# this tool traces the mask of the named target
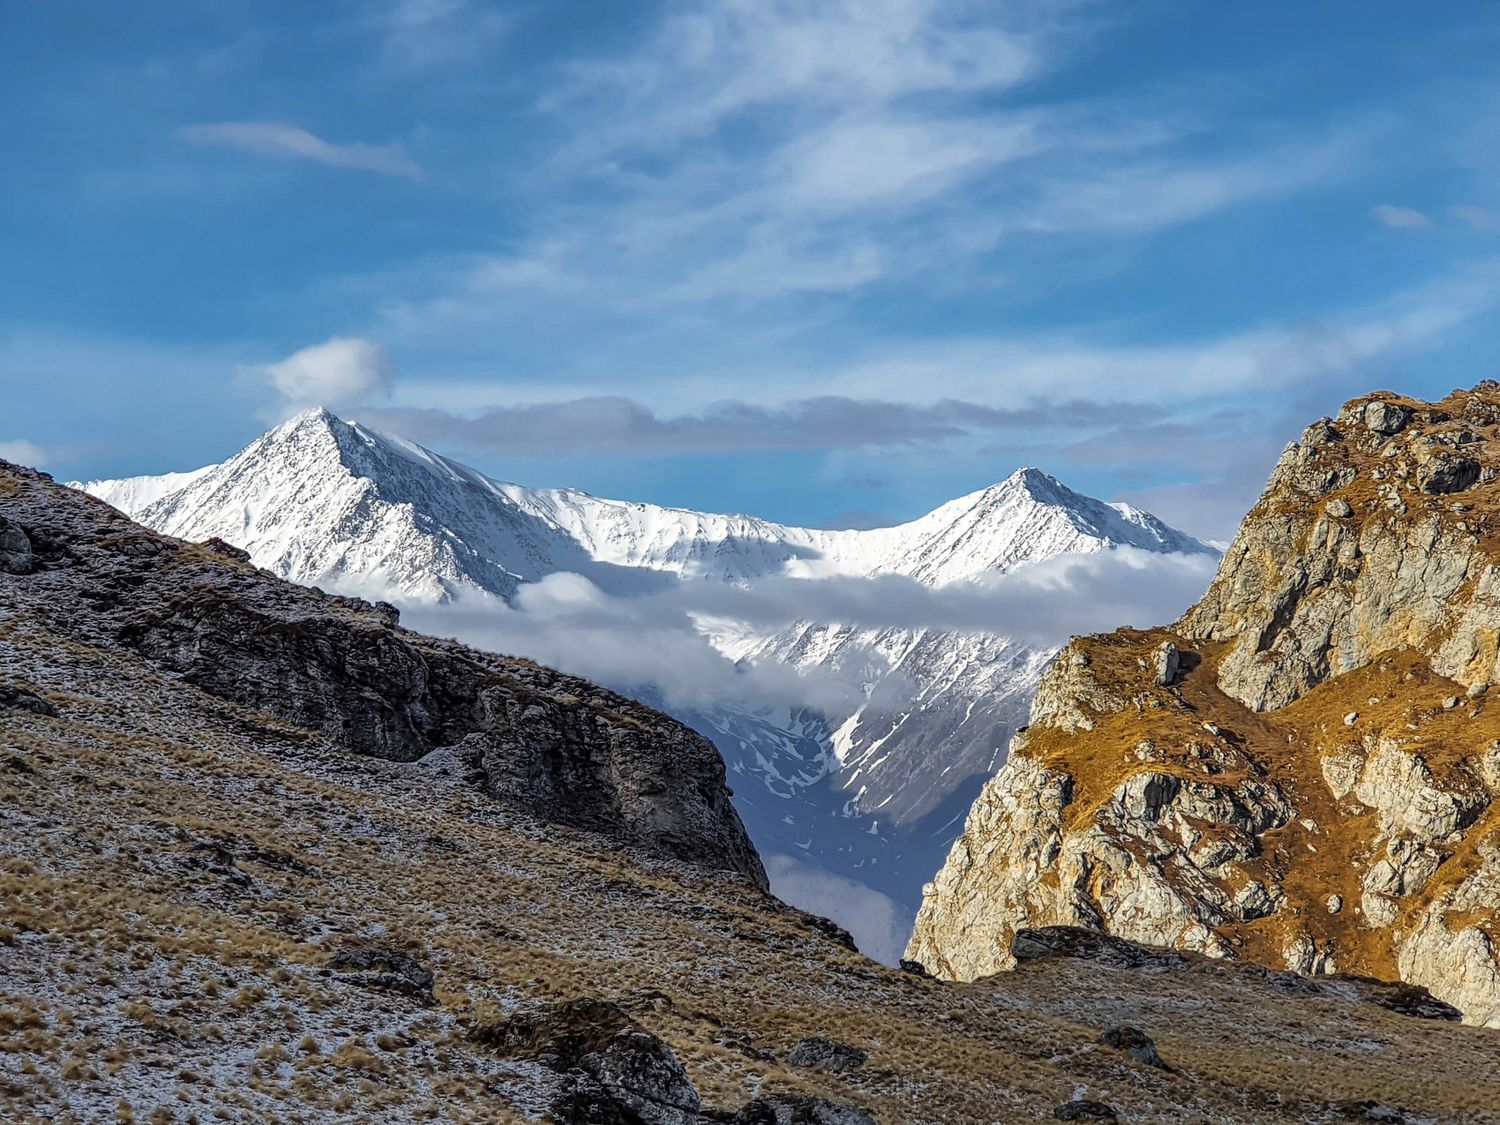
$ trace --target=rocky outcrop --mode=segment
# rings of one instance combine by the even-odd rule
[[[803,1095],[778,1094],[755,1099],[733,1113],[706,1108],[676,1053],[658,1036],[639,1027],[613,1002],[588,998],[530,1007],[496,1024],[480,1023],[470,1028],[469,1037],[509,1058],[533,1059],[562,1077],[552,1097],[549,1119],[567,1125],[711,1125],[717,1121],[740,1125],[874,1125],[874,1118],[856,1106]]]
[[[868,1059],[867,1052],[848,1044],[820,1036],[813,1036],[799,1041],[788,1055],[788,1060],[792,1065],[839,1072],[857,1069],[865,1065]]]
[[[191,545],[143,530],[100,501],[54,484],[46,476],[0,462],[0,564],[10,571],[5,593],[63,634],[83,636],[144,658],[156,669],[216,696],[320,733],[353,753],[409,763],[431,755],[461,762],[469,779],[494,798],[522,804],[530,813],[614,836],[680,860],[742,873],[765,888],[764,870],[730,802],[722,759],[708,741],[677,722],[631,699],[523,660],[500,657],[400,629],[394,608],[291,585],[255,568],[221,544]]]
[[[29,574],[35,565],[30,539],[22,528],[9,520],[0,517],[0,572],[15,575]]]
[[[1316,974],[1348,972],[1423,985],[1474,1022],[1500,1026],[1500,714],[1488,690],[1500,673],[1500,384],[1486,383],[1432,405],[1382,394],[1352,401],[1334,418],[1317,421],[1284,452],[1203,599],[1172,627],[1074,640],[1043,676],[1028,729],[1014,739],[1009,762],[986,788],[926,897],[907,956],[940,975],[968,979],[1014,966],[1012,939],[1024,926],[1088,926],[1134,941]]]
[[[1100,1035],[1100,1042],[1104,1045],[1124,1053],[1139,1064],[1157,1069],[1166,1070],[1170,1069],[1162,1058],[1153,1039],[1137,1028],[1127,1025],[1119,1025],[1107,1029]]]

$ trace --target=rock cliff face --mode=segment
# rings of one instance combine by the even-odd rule
[[[266,712],[360,754],[459,775],[490,794],[552,819],[608,834],[680,860],[743,873],[765,888],[762,865],[731,805],[722,759],[705,739],[658,712],[590,683],[520,660],[497,657],[400,629],[394,608],[291,585],[249,565],[243,552],[214,539],[197,546],[148,532],[105,504],[16,466],[0,463],[0,568],[8,572],[0,589],[0,608],[22,609],[58,632],[141,656],[154,668],[219,698]]]
[[[1170,628],[1076,639],[1044,675],[1028,729],[1016,737],[1009,762],[988,785],[925,899],[908,955],[942,975],[969,979],[1014,966],[1010,941],[1018,928],[1055,924],[1090,926],[1131,940],[1313,973],[1352,973],[1422,984],[1477,1023],[1500,1027],[1500,717],[1490,686],[1500,679],[1500,385],[1488,381],[1432,405],[1383,393],[1357,399],[1288,446],[1201,602]]]

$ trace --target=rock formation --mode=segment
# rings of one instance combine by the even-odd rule
[[[320,732],[350,751],[396,762],[418,762],[465,776],[487,793],[557,820],[610,834],[674,858],[743,873],[765,888],[765,871],[730,802],[722,759],[707,739],[638,702],[527,661],[497,657],[400,629],[394,608],[288,584],[246,563],[244,553],[215,540],[197,546],[148,532],[100,501],[50,483],[43,475],[0,464],[8,474],[0,527],[0,568],[8,569],[7,601],[27,604],[41,621],[139,655],[157,669],[220,698],[268,712],[298,726]]]
[[[983,793],[925,899],[908,955],[942,976],[970,979],[1013,966],[1011,942],[1018,928],[1057,924],[1092,927],[1139,942],[1321,974],[1351,973],[1423,985],[1480,1024],[1500,1025],[1500,714],[1488,690],[1500,673],[1500,386],[1490,381],[1431,404],[1382,393],[1354,400],[1287,447],[1201,601],[1170,628],[1077,638],[1042,678],[1028,729],[1014,739],[1010,759]]]

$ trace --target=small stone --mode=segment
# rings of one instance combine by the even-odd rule
[[[1058,1106],[1052,1111],[1055,1119],[1067,1121],[1090,1120],[1118,1120],[1118,1112],[1107,1104],[1087,1099],[1077,1099]]]
[[[1456,696],[1452,696],[1444,699],[1441,706],[1445,710],[1453,710],[1459,705],[1460,699]]]
[[[1344,716],[1343,723],[1347,726],[1353,726],[1359,717],[1359,713],[1356,711],[1352,711]]]
[[[1342,897],[1338,894],[1334,894],[1329,896],[1325,903],[1329,914],[1337,914],[1341,911],[1343,903]]]
[[[835,1072],[842,1072],[857,1069],[867,1063],[868,1057],[866,1052],[843,1042],[814,1035],[799,1041],[787,1057],[791,1065]]]
[[[584,1055],[578,1062],[578,1069],[596,1082],[616,1105],[634,1115],[635,1120],[664,1123],[690,1120],[701,1108],[700,1098],[681,1063],[668,1044],[655,1035],[630,1028],[619,1031],[602,1050]],[[619,1120],[633,1120],[628,1114],[619,1114]]]
[[[1101,1035],[1100,1042],[1107,1046],[1124,1052],[1141,1064],[1164,1070],[1169,1069],[1163,1060],[1153,1040],[1143,1032],[1133,1026],[1121,1025],[1106,1029]]]
[[[1221,728],[1211,722],[1204,722],[1202,725],[1203,729],[1215,737],[1219,736],[1222,732]]]
[[[1366,427],[1373,432],[1389,436],[1400,431],[1407,425],[1411,415],[1406,409],[1391,403],[1376,400],[1366,404],[1363,411],[1363,420]]]
[[[1154,681],[1159,686],[1169,686],[1177,680],[1181,669],[1181,652],[1175,644],[1169,641],[1164,641],[1156,649],[1153,654]]]
[[[1469,699],[1477,699],[1483,696],[1488,689],[1489,685],[1487,682],[1478,682],[1468,687],[1466,694]]]
[[[1336,498],[1329,501],[1325,506],[1325,512],[1329,515],[1336,518],[1345,518],[1353,515],[1353,509],[1347,500]]]
[[[424,1006],[434,1006],[437,1002],[433,992],[434,974],[409,955],[399,950],[388,948],[365,947],[340,949],[328,962],[328,968],[343,972],[364,971],[350,979],[362,985],[407,995]]]
[[[731,1120],[733,1125],[875,1125],[875,1119],[864,1110],[852,1105],[801,1094],[776,1094],[749,1102]]]
[[[28,711],[39,716],[56,717],[58,713],[56,708],[49,702],[33,692],[16,686],[0,685],[0,710],[9,708]]]
[[[0,516],[0,573],[23,575],[31,573],[37,567],[29,537],[20,526]]]

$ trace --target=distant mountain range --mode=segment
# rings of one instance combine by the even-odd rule
[[[320,408],[286,421],[222,464],[183,473],[76,484],[158,531],[194,541],[217,537],[247,550],[255,564],[292,581],[347,592],[377,592],[410,612],[487,601],[513,604],[524,587],[553,575],[580,574],[611,599],[658,595],[697,582],[750,591],[790,576],[833,576],[855,580],[899,576],[933,589],[979,581],[1045,560],[1125,546],[1148,552],[1212,554],[1211,548],[1142,511],[1085,496],[1030,467],[904,525],[870,530],[823,530],[787,526],[743,515],[720,515],[598,498],[576,490],[530,488],[504,483],[405,440],[347,422]],[[808,868],[876,890],[909,911],[919,903],[921,883],[937,870],[979,788],[1001,763],[1010,735],[1024,719],[1038,678],[1052,654],[991,632],[862,627],[805,619],[771,628],[726,623],[704,615],[698,625],[721,653],[742,665],[777,663],[850,684],[852,702],[840,710],[726,697],[707,706],[654,699],[711,738],[725,757],[741,814],[770,868],[797,899],[850,925],[875,953],[891,956],[904,934],[862,935],[855,908],[808,891]],[[650,683],[616,685],[653,698]]]

